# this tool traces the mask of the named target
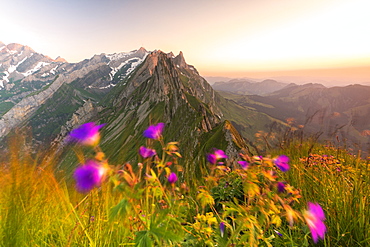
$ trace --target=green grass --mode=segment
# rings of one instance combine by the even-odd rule
[[[0,246],[217,246],[258,246],[313,246],[310,233],[302,218],[289,227],[280,200],[291,199],[290,195],[277,194],[273,182],[263,171],[270,169],[276,169],[272,163],[257,163],[244,171],[237,170],[237,164],[229,163],[235,172],[227,172],[199,163],[192,166],[200,166],[196,173],[186,174],[187,170],[181,171],[174,156],[167,155],[161,156],[165,149],[158,148],[159,160],[153,163],[143,160],[144,169],[150,166],[153,170],[150,177],[144,176],[136,184],[129,186],[124,177],[133,175],[127,171],[115,173],[125,161],[110,163],[112,175],[101,186],[86,194],[77,193],[69,171],[57,169],[53,166],[59,162],[58,156],[53,153],[31,155],[25,147],[26,139],[19,136],[9,142],[9,152],[0,158]],[[356,156],[348,154],[345,150],[321,145],[317,143],[305,142],[298,144],[292,144],[283,150],[274,150],[271,155],[285,154],[291,158],[291,169],[285,173],[277,170],[277,181],[286,181],[300,192],[301,198],[288,204],[298,213],[306,209],[307,202],[318,202],[322,207],[326,216],[325,223],[328,229],[325,239],[320,241],[316,246],[366,246],[370,241],[370,169],[369,162]],[[167,181],[165,175],[166,171],[160,167],[170,161],[174,164],[165,167],[184,176],[172,187]],[[204,149],[223,144],[217,142],[222,129],[215,129],[210,136]],[[89,158],[95,152],[75,147],[75,152],[83,159]],[[221,236],[218,226],[221,221],[227,222],[225,235]],[[282,238],[275,234],[274,229],[282,233]],[[254,186],[261,188],[256,191]]]
[[[14,106],[14,103],[10,102],[1,102],[0,105],[0,115],[3,115],[4,114]]]
[[[360,153],[356,155],[349,155],[346,150],[318,144],[305,143],[303,144],[292,144],[288,149],[284,150],[285,154],[291,157],[293,165],[291,171],[283,175],[287,181],[294,186],[301,189],[303,198],[302,202],[313,201],[320,203],[327,215],[326,223],[328,228],[328,236],[326,239],[327,246],[366,246],[370,241],[370,166],[369,162],[360,158]]]

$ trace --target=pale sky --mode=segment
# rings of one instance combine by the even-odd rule
[[[353,67],[370,66],[370,1],[366,0],[232,0],[228,1],[210,0],[196,0],[192,1],[178,0],[19,0],[6,0],[1,3],[0,28],[0,40],[6,44],[17,43],[29,46],[36,51],[54,58],[60,56],[71,62],[78,62],[97,54],[129,51],[143,47],[150,51],[156,49],[177,54],[182,50],[187,62],[195,66],[203,76],[247,76],[253,72],[274,71],[288,71],[306,69]]]

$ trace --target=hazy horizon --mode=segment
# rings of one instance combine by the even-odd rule
[[[302,84],[309,83],[319,83],[324,85],[328,87],[337,86],[344,86],[354,84],[360,84],[370,86],[370,66],[368,67],[363,67],[323,69],[300,70],[286,71],[273,71],[255,72],[251,72],[240,75],[213,75],[209,76],[205,75],[204,77],[212,84],[218,81],[226,81],[234,79],[249,79],[253,80],[260,81],[267,79],[273,79],[281,82],[290,83]]]

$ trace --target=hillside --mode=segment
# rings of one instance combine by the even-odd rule
[[[369,150],[370,141],[368,133],[370,126],[369,115],[370,117],[370,87],[361,85],[352,85],[344,87],[337,87],[327,88],[319,84],[306,84],[304,85],[291,85],[278,91],[266,96],[258,96],[256,95],[244,96],[223,92],[219,92],[225,97],[233,100],[239,104],[247,107],[251,107],[272,117],[285,121],[289,119],[294,122],[295,127],[300,126],[307,135],[312,134],[322,133],[321,139],[336,142],[346,143],[352,147],[360,148],[364,150]]]

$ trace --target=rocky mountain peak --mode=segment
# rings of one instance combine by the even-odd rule
[[[184,52],[180,51],[179,55],[174,58],[174,63],[177,65],[181,68],[188,68],[188,66],[183,55],[183,53]]]
[[[166,124],[166,131],[165,136],[170,140],[175,140],[180,141],[186,150],[181,153],[189,157],[195,157],[195,150],[192,148],[199,145],[200,139],[203,134],[208,133],[221,123],[222,114],[215,102],[215,93],[205,80],[197,74],[186,64],[182,53],[179,58],[182,63],[181,67],[175,62],[175,58],[171,54],[158,50],[149,53],[142,64],[125,80],[116,86],[107,97],[107,102],[103,103],[113,112],[105,112],[106,120],[103,121],[107,123],[105,135],[106,140],[122,140],[124,143],[117,145],[104,144],[109,146],[110,152],[106,154],[110,156],[110,160],[116,159],[116,155],[123,155],[124,159],[131,158],[128,150],[132,150],[129,146],[141,139],[140,136],[142,132],[148,125],[148,124],[162,122]],[[118,135],[126,135],[129,126],[136,130],[123,138],[117,138]],[[127,150],[124,149],[116,150],[118,146],[128,148]]]
[[[136,53],[140,56],[141,56],[147,53],[148,52],[144,47],[140,47],[139,50],[138,49]]]
[[[68,63],[67,62],[67,60],[59,56],[55,59],[53,60],[56,62]]]
[[[30,47],[15,43],[12,43],[7,45],[2,49],[2,53],[3,53],[7,52],[11,54],[18,53],[23,52],[21,51],[34,52]],[[0,47],[2,46],[0,43]]]
[[[172,51],[168,53],[167,56],[169,58],[174,58],[175,57]]]

